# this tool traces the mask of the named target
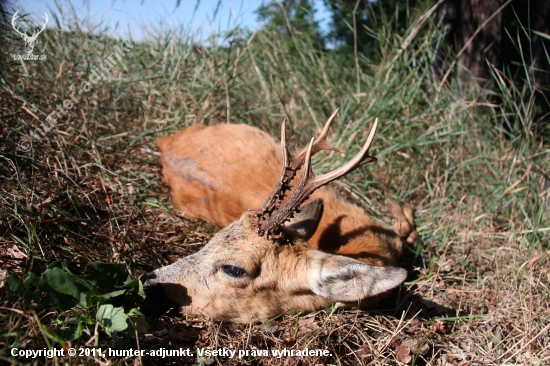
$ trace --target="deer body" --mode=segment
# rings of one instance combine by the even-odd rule
[[[157,144],[162,154],[163,180],[171,189],[173,203],[187,216],[208,221],[215,225],[225,227],[239,218],[246,210],[259,208],[267,197],[277,180],[281,163],[279,147],[268,134],[256,128],[246,125],[221,124],[212,126],[193,125],[173,135],[158,139]]]
[[[205,220],[219,226],[225,226],[240,218],[243,212],[260,207],[277,180],[281,163],[280,148],[274,139],[266,133],[254,127],[242,124],[221,124],[210,126],[194,125],[172,135],[159,139],[157,144],[162,153],[163,179],[171,189],[173,202],[186,216]],[[394,265],[402,254],[403,242],[400,235],[415,235],[411,208],[406,206],[402,212],[396,207],[390,207],[390,211],[398,219],[394,228],[386,227],[367,215],[363,209],[344,198],[333,188],[326,186],[313,192],[309,201],[320,198],[324,201],[323,215],[315,233],[308,241],[309,246],[328,252],[350,256],[367,263],[378,265]]]
[[[325,308],[335,301],[358,302],[387,292],[404,281],[406,270],[393,267],[402,252],[404,239],[411,240],[416,236],[410,207],[391,206],[398,222],[393,229],[382,225],[366,215],[362,209],[344,200],[330,187],[319,187],[357,167],[376,159],[368,155],[376,124],[361,152],[342,168],[320,176],[313,174],[310,164],[312,154],[325,149],[337,150],[326,143],[326,134],[334,113],[319,138],[297,157],[290,159],[283,130],[281,142],[283,150],[283,171],[279,173],[281,164],[280,149],[271,137],[258,129],[244,125],[193,126],[156,142],[161,150],[164,181],[170,186],[174,202],[186,216],[200,218],[225,227],[200,251],[177,262],[150,273],[144,285],[149,298],[164,301],[184,313],[197,313],[217,319],[240,322],[267,319],[287,311],[309,311]],[[301,165],[302,178],[292,183],[297,186],[288,199],[283,200],[285,190]],[[309,203],[296,210],[311,195]]]

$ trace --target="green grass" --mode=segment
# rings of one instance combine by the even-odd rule
[[[228,325],[195,317],[150,319],[151,330],[126,339],[137,347],[224,347],[238,349],[329,348],[334,356],[307,361],[336,364],[397,364],[402,340],[410,338],[429,344],[429,352],[413,357],[415,364],[456,363],[546,363],[550,360],[548,322],[549,249],[549,141],[531,132],[537,117],[526,87],[514,85],[500,70],[494,70],[495,84],[503,103],[495,104],[492,91],[461,82],[452,75],[440,89],[434,62],[444,53],[442,33],[429,22],[417,24],[418,13],[402,36],[389,27],[373,30],[377,40],[377,59],[358,59],[359,71],[350,55],[318,51],[297,34],[290,40],[264,30],[240,37],[238,32],[229,40],[210,38],[210,45],[191,43],[192,36],[181,30],[166,31],[137,44],[113,68],[108,79],[78,97],[78,103],[28,152],[19,151],[17,145],[75,90],[120,42],[107,37],[100,27],[92,36],[73,25],[70,31],[48,29],[35,47],[35,54],[47,54],[47,61],[9,62],[0,82],[0,252],[2,263],[0,358],[11,363],[9,348],[59,348],[61,343],[82,346],[93,344],[115,347],[114,340],[92,321],[79,341],[48,338],[48,332],[75,328],[66,312],[31,302],[8,290],[7,276],[41,275],[52,261],[67,263],[70,272],[81,275],[86,265],[95,261],[125,264],[131,278],[199,250],[218,229],[206,223],[185,219],[170,203],[168,190],[161,182],[156,139],[193,124],[248,123],[277,136],[281,119],[288,116],[293,143],[302,146],[319,131],[328,115],[337,107],[342,108],[330,135],[331,144],[345,149],[348,158],[357,152],[368,126],[378,117],[381,124],[371,151],[380,161],[352,174],[338,184],[375,216],[384,216],[383,202],[386,197],[413,203],[420,236],[402,261],[411,274],[403,289],[374,312],[332,311],[277,319],[265,326]],[[315,168],[322,171],[339,165],[347,158],[334,154],[319,157]],[[24,53],[23,42],[13,35],[6,50],[10,53]],[[258,358],[251,361],[278,365],[278,359]],[[131,364],[135,359],[113,359],[114,363]],[[148,359],[144,363],[163,363],[161,359]]]

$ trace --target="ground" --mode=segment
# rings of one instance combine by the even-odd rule
[[[335,56],[317,53],[299,40],[291,45],[266,32],[230,47],[195,45],[180,35],[136,44],[120,58],[104,80],[78,96],[73,107],[37,140],[31,134],[55,108],[83,88],[93,68],[102,65],[120,41],[80,32],[45,31],[34,53],[48,55],[48,61],[7,62],[0,87],[0,236],[1,360],[12,363],[11,348],[39,349],[65,346],[157,349],[288,350],[328,350],[330,355],[301,357],[245,356],[241,358],[154,357],[94,358],[97,363],[192,364],[320,364],[419,364],[444,365],[497,364],[546,364],[550,362],[548,155],[548,141],[529,132],[528,124],[535,118],[525,97],[493,104],[488,91],[451,82],[439,91],[431,69],[432,53],[423,50],[437,35],[431,27],[404,49],[380,48],[389,54],[377,66],[366,63],[358,86],[355,71]],[[337,105],[343,108],[329,140],[352,155],[358,147],[349,142],[358,139],[375,116],[382,121],[373,150],[380,162],[350,176],[338,186],[368,212],[389,222],[384,207],[386,197],[412,203],[420,239],[408,248],[400,265],[410,271],[406,282],[371,311],[345,310],[334,307],[315,313],[283,316],[265,324],[228,324],[192,316],[146,317],[150,328],[115,337],[92,315],[76,338],[75,314],[95,314],[97,309],[72,308],[66,311],[28,300],[10,290],[9,275],[25,278],[31,272],[40,277],[52,261],[66,262],[68,272],[83,275],[85,266],[95,261],[124,264],[130,280],[199,250],[220,228],[184,217],[171,203],[168,188],[162,184],[156,139],[192,124],[249,123],[275,135],[283,115],[290,117],[293,139],[302,145]],[[318,160],[321,171],[340,164],[344,158],[332,155]],[[60,358],[61,363],[77,364],[92,361],[93,357]],[[19,39],[10,41],[10,52],[25,52]],[[41,358],[40,364],[57,361]]]

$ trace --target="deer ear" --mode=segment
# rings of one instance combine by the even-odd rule
[[[283,232],[288,239],[301,239],[305,241],[312,237],[316,230],[322,217],[324,206],[323,200],[319,198],[299,208],[299,212],[295,213],[293,217],[283,226]]]
[[[353,259],[336,255],[332,255],[328,260],[316,265],[309,269],[311,289],[316,294],[335,301],[348,302],[357,301],[384,293],[398,286],[406,279],[407,271],[401,268],[395,267],[382,267],[365,264]]]

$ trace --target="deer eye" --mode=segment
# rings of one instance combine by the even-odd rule
[[[229,276],[237,278],[245,276],[247,274],[246,270],[236,266],[226,265],[224,265],[220,267],[223,272]]]

